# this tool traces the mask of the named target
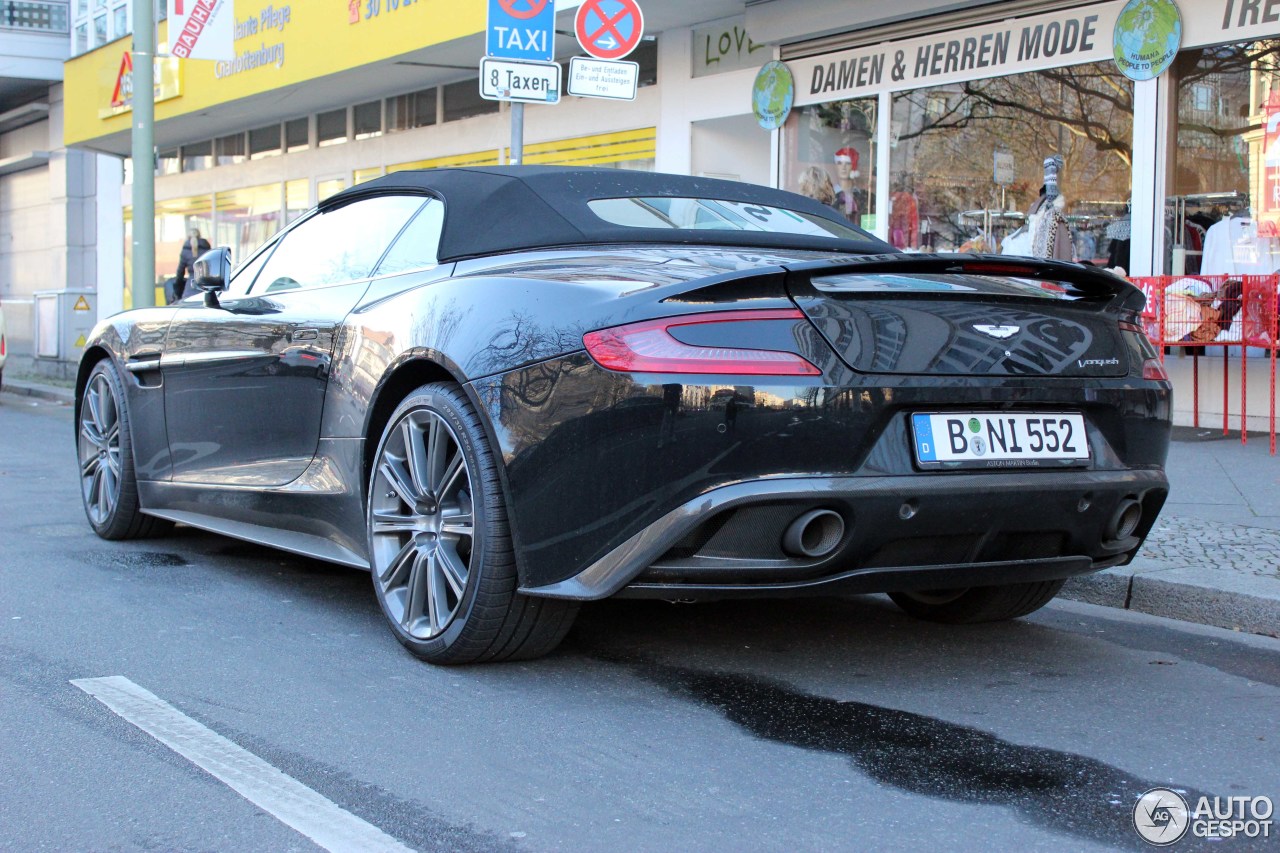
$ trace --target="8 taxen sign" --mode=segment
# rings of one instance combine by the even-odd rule
[[[522,62],[484,57],[480,66],[480,92],[483,99],[542,104],[556,104],[560,101],[561,79],[561,67],[553,62]]]
[[[555,15],[554,0],[489,0],[486,54],[491,57],[531,61],[551,61],[554,57],[554,27]]]

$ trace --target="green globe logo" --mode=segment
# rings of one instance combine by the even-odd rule
[[[755,80],[753,88],[753,111],[761,127],[767,130],[777,129],[785,122],[793,106],[795,94],[795,85],[793,75],[785,64],[779,61],[770,61],[762,67]]]
[[[1113,34],[1113,56],[1118,67],[1128,78],[1139,81],[1151,80],[1165,71],[1173,61],[1181,45],[1183,26],[1180,12],[1174,0],[1130,0],[1119,13]]]

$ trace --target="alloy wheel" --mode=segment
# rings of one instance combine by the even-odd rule
[[[448,627],[459,610],[471,572],[471,558],[476,549],[471,474],[456,434],[440,415],[424,407],[406,413],[388,435],[377,462],[371,494],[369,520],[372,551],[372,571],[389,615],[409,637],[420,640],[436,637]]]
[[[121,441],[119,407],[107,375],[100,373],[93,377],[83,398],[79,431],[79,452],[82,492],[89,516],[95,525],[106,524],[119,501],[121,478]]]

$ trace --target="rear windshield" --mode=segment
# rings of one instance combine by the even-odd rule
[[[761,232],[852,240],[866,240],[865,234],[837,222],[809,214],[766,205],[710,199],[670,197],[633,197],[591,200],[588,204],[593,213],[601,219],[611,224],[634,228],[751,232]]]
[[[812,284],[820,291],[846,293],[890,293],[901,294],[916,293],[991,294],[1059,300],[1074,300],[1082,295],[1071,286],[1049,281],[1013,277],[976,275],[947,275],[839,274],[812,278]]]

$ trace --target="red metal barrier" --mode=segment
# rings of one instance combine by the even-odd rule
[[[1163,358],[1174,347],[1182,348],[1192,356],[1193,425],[1199,427],[1199,356],[1210,347],[1223,348],[1223,433],[1229,432],[1229,361],[1227,357],[1231,347],[1239,347],[1241,355],[1241,390],[1240,427],[1242,443],[1247,443],[1248,347],[1261,347],[1267,350],[1270,362],[1270,403],[1269,428],[1272,456],[1276,450],[1275,404],[1276,398],[1277,322],[1277,292],[1280,276],[1146,276],[1132,280],[1148,298],[1142,317],[1143,327]]]

